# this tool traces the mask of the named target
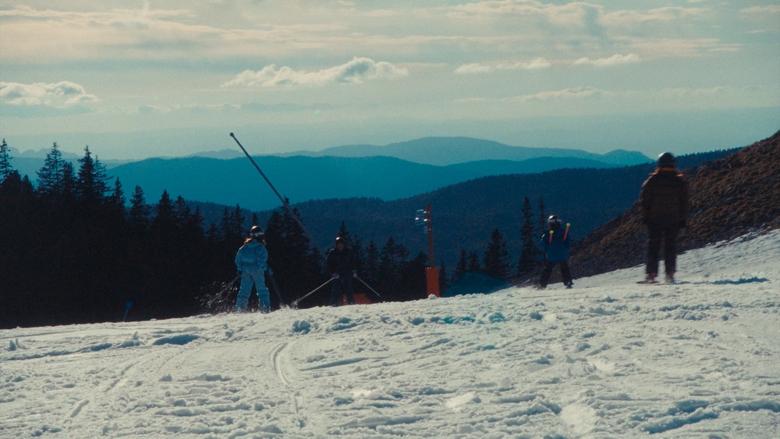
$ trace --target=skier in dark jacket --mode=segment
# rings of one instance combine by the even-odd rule
[[[688,185],[683,175],[676,169],[675,158],[671,153],[667,152],[659,156],[656,169],[643,184],[640,199],[644,222],[648,229],[649,241],[648,245],[646,269],[646,282],[655,282],[658,271],[660,248],[663,240],[666,282],[673,283],[676,270],[676,240],[680,229],[686,227],[688,211]]]
[[[340,305],[342,295],[346,294],[348,304],[355,304],[352,279],[357,275],[355,258],[353,253],[342,236],[336,236],[334,248],[330,249],[326,258],[326,266],[328,271],[334,280],[331,290],[330,302],[332,306],[336,306]]]
[[[564,285],[568,288],[574,286],[568,264],[570,243],[570,236],[569,234],[570,224],[563,225],[560,219],[555,215],[549,215],[547,226],[547,231],[543,234],[541,238],[545,256],[544,269],[541,276],[540,283],[540,288],[546,288],[553,269],[556,264],[560,265]]]

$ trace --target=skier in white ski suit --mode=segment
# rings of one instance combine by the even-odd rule
[[[268,266],[268,254],[264,242],[264,233],[259,226],[253,226],[250,231],[249,235],[244,244],[238,251],[235,258],[235,263],[241,278],[241,282],[235,305],[235,311],[246,311],[248,307],[248,301],[254,284],[257,291],[259,302],[260,312],[269,312],[271,307],[270,298],[270,293],[265,283],[265,272],[271,270]]]

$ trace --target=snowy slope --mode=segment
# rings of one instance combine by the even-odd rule
[[[5,330],[0,332],[0,438],[182,437],[203,438],[285,437],[488,437],[725,437],[780,437],[780,232],[704,249],[681,256],[683,283],[677,285],[639,286],[639,267],[576,281],[576,289],[511,289],[494,294],[400,303],[239,315],[203,316],[177,320]]]

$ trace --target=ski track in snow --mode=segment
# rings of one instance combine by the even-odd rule
[[[175,320],[0,330],[0,438],[164,437],[201,438],[437,437],[450,438],[748,437],[780,437],[780,262],[780,232],[724,243],[680,256],[682,282],[674,285],[637,285],[641,267],[578,280],[573,291],[556,285],[545,291],[515,288],[493,294],[377,305],[278,311],[267,315],[254,314],[203,316]]]

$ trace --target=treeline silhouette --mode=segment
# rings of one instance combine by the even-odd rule
[[[127,196],[119,179],[109,182],[103,165],[87,147],[76,168],[64,159],[56,143],[51,148],[42,167],[37,173],[37,184],[15,171],[8,144],[3,139],[0,151],[0,327],[28,326],[177,317],[203,312],[203,298],[223,294],[226,301],[232,302],[228,282],[236,273],[233,260],[250,224],[259,222],[256,215],[247,216],[241,207],[225,208],[220,223],[206,224],[198,208],[192,209],[182,197],[173,198],[164,190],[156,204],[148,204],[142,188],[137,186]],[[322,252],[311,245],[309,238],[294,217],[299,212],[280,209],[272,213],[265,226],[271,265],[280,291],[274,297],[274,306],[289,303],[326,280]],[[382,292],[385,300],[406,300],[424,297],[426,254],[413,255],[391,237],[381,247],[372,242],[364,243],[342,226],[338,233],[348,237],[356,254],[361,277]],[[316,306],[326,303],[327,292],[308,298],[301,306]]]

